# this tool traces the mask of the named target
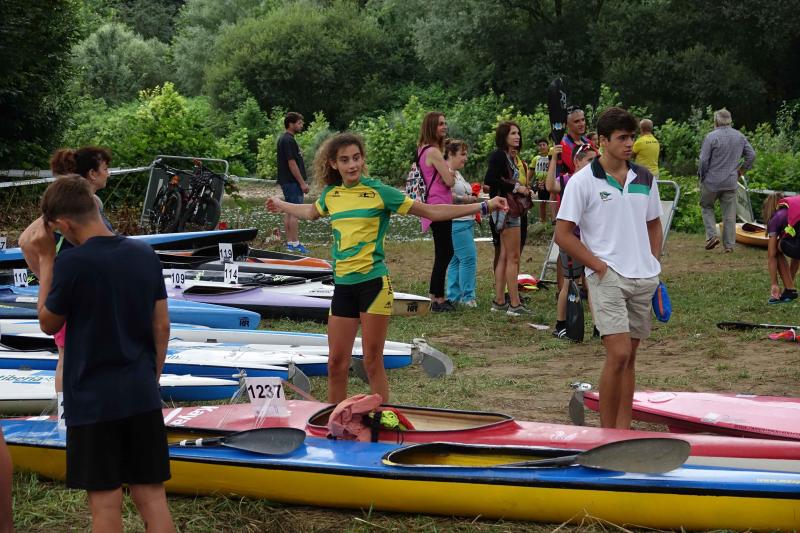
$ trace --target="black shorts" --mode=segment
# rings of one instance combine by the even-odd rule
[[[69,488],[96,491],[114,490],[125,484],[129,485],[162,483],[170,478],[169,454],[162,412],[160,409],[122,419],[79,426],[67,427],[67,474],[66,483]]]
[[[794,237],[784,236],[778,240],[778,249],[786,256],[793,259],[800,259],[800,237]]]
[[[361,313],[366,313],[382,315],[392,315],[393,293],[390,279],[387,275],[382,277],[369,280],[361,283],[344,285],[339,283],[335,285],[330,311],[330,315],[347,318],[359,318]]]

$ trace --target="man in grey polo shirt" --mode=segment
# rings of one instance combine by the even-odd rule
[[[634,372],[636,353],[640,340],[650,336],[651,300],[659,282],[662,229],[660,218],[662,211],[657,183],[652,173],[645,167],[630,163],[637,122],[629,112],[613,106],[598,117],[597,128],[603,153],[601,157],[574,174],[565,189],[557,220],[555,240],[561,250],[586,266],[586,276],[594,320],[606,349],[606,359],[600,379],[600,415],[602,427],[626,429],[630,427],[635,377]],[[577,224],[581,229],[580,241],[572,232]]]
[[[715,129],[705,136],[701,149],[698,173],[700,180],[700,203],[706,236],[705,249],[710,250],[717,246],[720,242],[717,232],[714,209],[715,201],[719,199],[722,213],[723,231],[722,240],[725,253],[733,252],[735,238],[736,210],[736,196],[738,177],[743,171],[751,168],[755,159],[755,152],[743,134],[731,127],[732,119],[730,112],[724,108],[714,112]]]

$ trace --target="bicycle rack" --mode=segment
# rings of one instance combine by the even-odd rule
[[[155,166],[154,163],[160,159],[172,166],[180,168],[180,164],[169,163],[171,161],[176,160],[181,162],[199,160],[214,171],[222,165],[223,169],[220,173],[227,179],[229,175],[229,164],[227,160],[222,159],[169,155],[157,155],[153,162],[149,167],[150,173],[141,216],[140,221],[140,227],[144,228],[148,227],[150,210],[153,204],[158,191],[165,182],[166,176],[164,170]],[[224,184],[218,181],[214,191],[214,196],[221,204],[224,191]],[[181,186],[188,190],[189,186],[189,175],[191,172],[191,164],[186,175],[180,175]],[[207,162],[213,164],[208,166]]]

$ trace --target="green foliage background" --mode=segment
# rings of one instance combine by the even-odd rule
[[[402,183],[414,153],[422,116],[433,109],[446,113],[451,136],[468,141],[471,155],[464,173],[472,181],[481,180],[498,120],[516,119],[527,143],[522,156],[531,157],[534,138],[546,136],[549,128],[544,102],[545,86],[556,76],[564,77],[572,103],[584,106],[590,130],[597,113],[610,105],[623,105],[640,117],[653,118],[662,148],[662,174],[682,182],[684,196],[675,227],[692,232],[700,228],[696,197],[696,158],[704,135],[712,128],[712,110],[727,106],[758,152],[756,164],[747,177],[755,187],[800,191],[800,70],[786,66],[800,64],[800,36],[792,23],[796,6],[788,0],[775,0],[767,11],[754,0],[719,0],[712,9],[688,0],[611,1],[533,0],[525,3],[476,0],[55,0],[48,3],[8,0],[0,26],[0,112],[0,168],[45,168],[49,153],[61,145],[101,144],[113,149],[115,166],[144,166],[158,153],[228,158],[236,175],[275,176],[275,145],[286,110],[304,112],[308,129],[297,137],[309,169],[319,144],[334,131],[353,129],[366,137],[370,173],[395,185]],[[135,187],[112,201],[134,202],[141,192]],[[746,29],[750,39],[730,39]]]

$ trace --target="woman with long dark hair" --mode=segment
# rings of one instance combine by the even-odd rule
[[[523,144],[519,125],[512,121],[503,121],[497,127],[495,133],[496,150],[489,155],[489,165],[483,182],[490,187],[490,198],[505,197],[509,205],[509,212],[496,212],[489,220],[496,238],[495,277],[495,296],[491,308],[491,312],[504,312],[510,316],[531,315],[530,311],[522,305],[518,291],[517,279],[519,272],[522,214],[531,207],[530,188],[520,183],[520,172],[514,159]],[[507,290],[508,301],[504,298]]]
[[[444,158],[444,144],[447,133],[447,123],[444,115],[439,112],[428,112],[423,120],[417,150],[418,167],[426,184],[427,195],[426,204],[453,204],[451,189],[455,182],[455,174],[450,168]],[[430,278],[429,290],[432,303],[431,312],[448,312],[456,310],[453,304],[445,298],[445,282],[447,269],[454,252],[452,242],[452,220],[432,221],[426,218],[421,219],[423,233],[430,228],[433,235],[435,253],[434,262]]]
[[[315,204],[291,204],[276,197],[268,198],[266,206],[270,212],[287,212],[301,219],[311,220],[330,215],[333,235],[332,253],[335,286],[328,323],[329,360],[328,365],[328,400],[336,404],[347,397],[348,371],[355,339],[360,324],[362,331],[362,345],[365,366],[372,393],[380,394],[385,402],[389,400],[389,387],[383,360],[383,352],[393,301],[393,291],[384,260],[384,239],[391,213],[415,215],[437,221],[508,208],[505,199],[497,198],[477,204],[463,205],[431,205],[412,200],[400,191],[377,180],[366,177],[365,146],[360,136],[350,133],[341,133],[327,140],[318,151],[314,162],[315,177],[324,188]]]
[[[87,180],[93,193],[105,188],[110,174],[108,166],[111,161],[111,154],[108,149],[95,146],[85,146],[77,149],[62,148],[53,153],[50,160],[50,168],[54,177],[73,175],[77,174]],[[53,336],[59,352],[55,380],[55,387],[57,394],[62,391],[63,364],[66,324]],[[62,235],[56,232],[56,253],[74,246]],[[24,256],[29,268],[38,278],[39,270],[39,256]],[[95,193],[95,199],[102,218],[109,230],[113,231],[113,227],[103,213],[102,203]],[[40,216],[21,234],[20,240],[27,238],[39,222]]]

